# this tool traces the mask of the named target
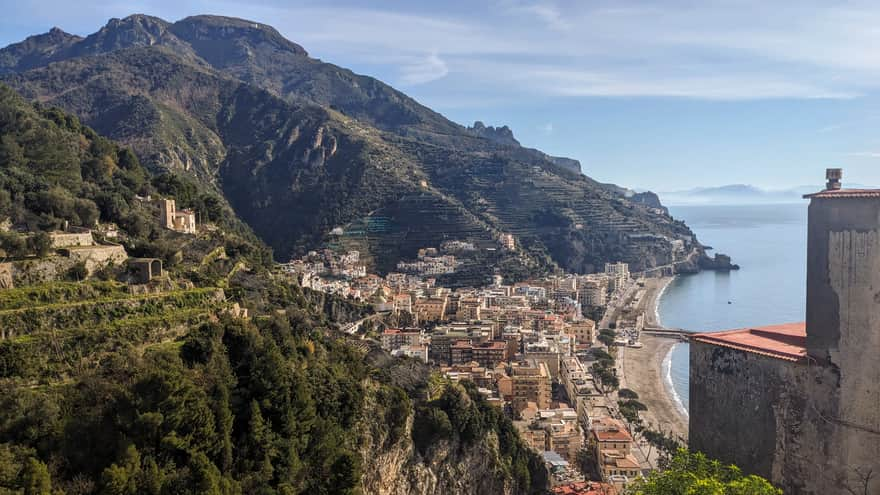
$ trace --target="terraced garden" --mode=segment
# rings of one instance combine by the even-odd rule
[[[73,372],[96,365],[107,354],[125,347],[143,347],[162,344],[174,340],[188,326],[204,320],[219,309],[224,300],[224,291],[214,288],[185,289],[158,293],[131,295],[124,284],[113,282],[88,282],[84,283],[58,283],[0,291],[0,380],[15,377],[15,382],[34,383],[58,382]]]

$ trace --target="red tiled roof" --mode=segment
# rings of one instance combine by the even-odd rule
[[[825,190],[810,194],[803,195],[803,197],[808,199],[815,198],[880,198],[880,189],[832,189],[830,190]]]
[[[603,483],[588,481],[581,482],[575,482],[564,485],[557,486],[552,489],[553,493],[559,495],[612,495],[616,492],[613,486]]]
[[[748,328],[717,332],[703,333],[692,336],[692,340],[730,348],[793,362],[805,359],[806,355],[806,327],[804,322]]]
[[[594,431],[594,434],[599,441],[607,442],[608,441],[632,441],[632,438],[630,434],[624,430],[605,430],[601,431]]]
[[[631,436],[624,428],[622,423],[615,419],[611,418],[602,418],[593,421],[591,428],[598,441],[631,441],[633,440]]]

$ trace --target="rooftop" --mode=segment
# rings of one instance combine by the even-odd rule
[[[506,349],[507,345],[504,341],[492,341],[486,342],[475,346],[475,350],[485,349],[504,350]]]
[[[611,418],[604,417],[593,420],[591,428],[598,441],[618,441],[633,441],[632,437],[618,420]]]
[[[557,467],[568,466],[569,464],[561,455],[554,451],[543,451],[542,455],[545,462],[553,467]]]
[[[828,189],[818,192],[804,195],[803,197],[808,199],[819,198],[825,199],[846,198],[880,198],[880,189]]]
[[[696,334],[691,338],[695,341],[711,344],[793,362],[801,361],[806,358],[806,322],[799,322],[761,327],[747,328],[717,332]]]
[[[557,486],[552,489],[552,493],[559,495],[610,495],[615,492],[614,488],[610,485],[602,483],[590,481],[583,481],[581,482],[575,482],[564,485]]]
[[[635,470],[640,469],[640,465],[636,459],[632,454],[621,454],[614,452],[603,452],[603,461],[606,466],[612,466],[618,469],[622,469]]]

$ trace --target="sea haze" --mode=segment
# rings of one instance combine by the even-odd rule
[[[734,262],[741,265],[741,269],[727,273],[706,271],[693,275],[678,276],[669,286],[659,302],[658,312],[663,325],[695,331],[715,331],[752,326],[799,321],[804,319],[805,306],[807,205],[806,201],[795,204],[717,206],[670,206],[670,214],[688,223],[701,241],[719,252],[730,255]],[[676,391],[686,408],[688,404],[688,344],[677,344],[673,349],[669,377]]]

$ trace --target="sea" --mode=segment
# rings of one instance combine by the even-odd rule
[[[697,274],[676,276],[659,297],[657,311],[660,321],[664,326],[703,332],[717,331],[754,326],[801,321],[805,319],[807,206],[805,202],[797,204],[748,205],[693,205],[668,207],[672,216],[685,221],[703,244],[714,248],[713,252],[728,254],[742,269],[729,272],[704,271]],[[689,346],[684,342],[674,346],[663,363],[667,384],[684,410],[688,409],[688,386]]]

